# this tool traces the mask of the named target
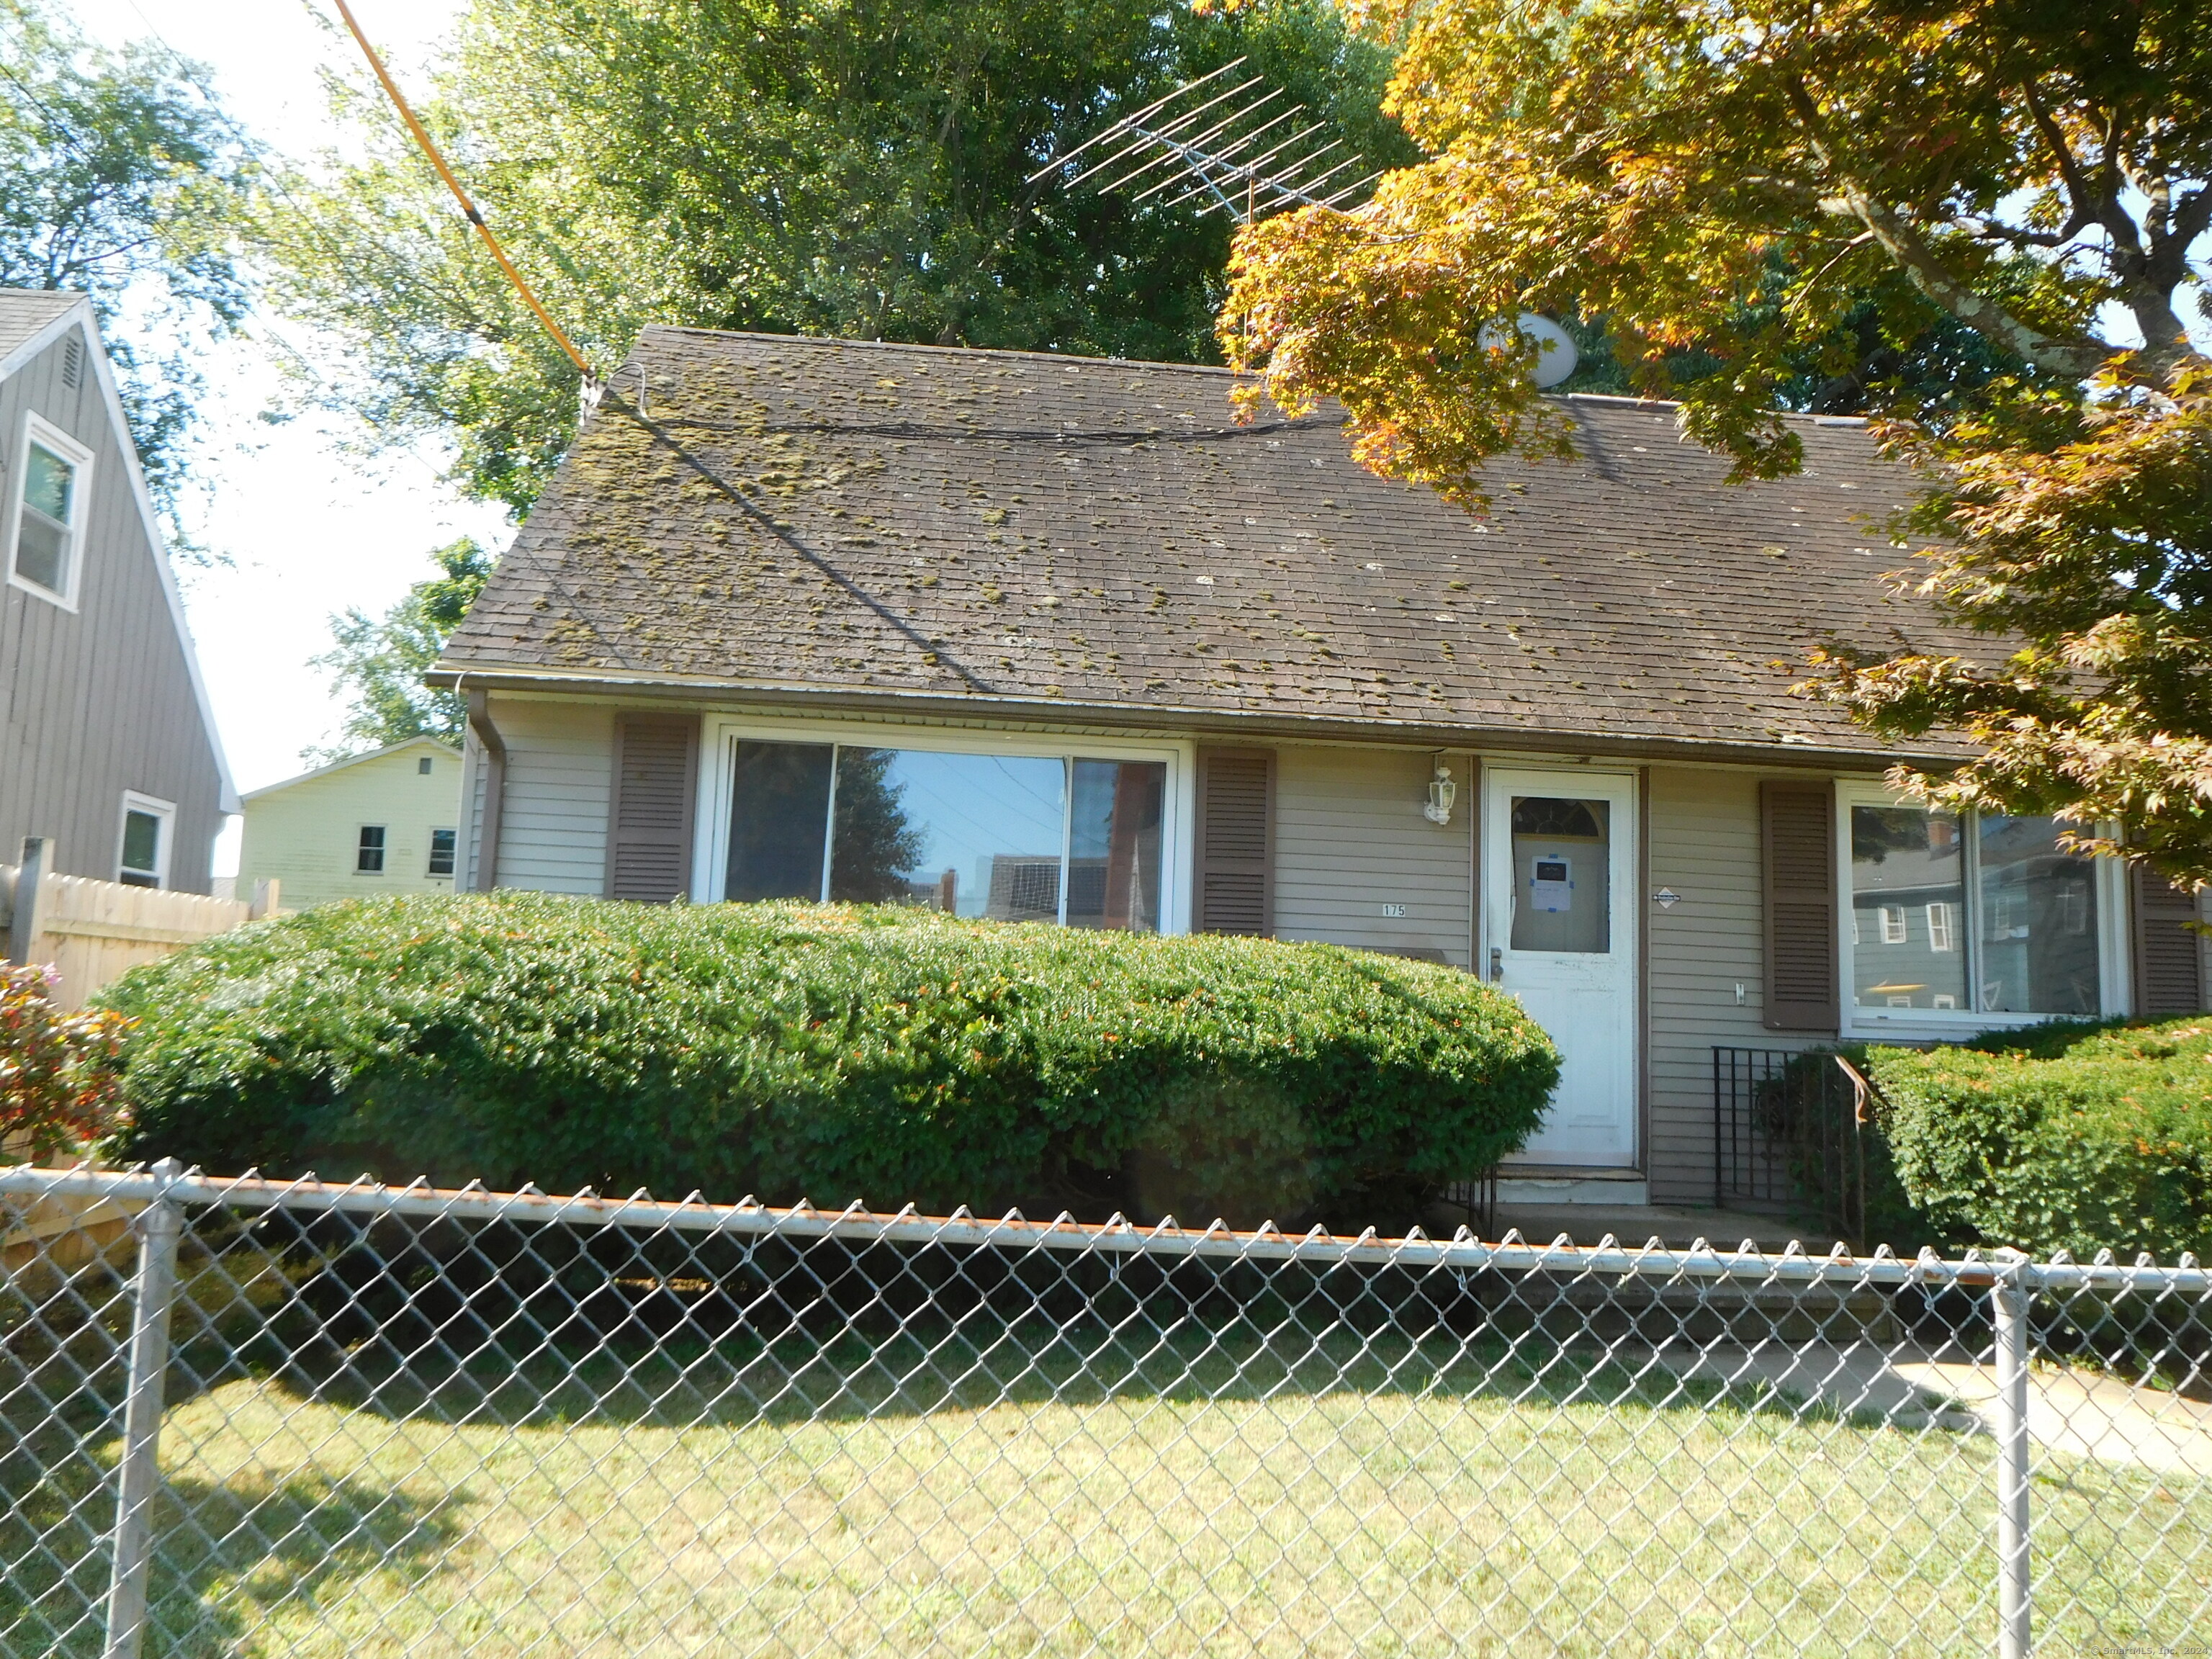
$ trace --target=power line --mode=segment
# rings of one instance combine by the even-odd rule
[[[466,218],[475,228],[496,262],[553,340],[576,367],[589,388],[598,382],[594,371],[522,276],[428,134],[355,18],[347,0],[333,0],[338,12],[420,148],[459,204]]]

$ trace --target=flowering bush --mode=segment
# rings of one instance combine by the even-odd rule
[[[9,1156],[40,1156],[74,1151],[122,1127],[125,1113],[120,1090],[120,1060],[124,1037],[131,1022],[120,1014],[103,1010],[70,1014],[51,1000],[52,972],[44,967],[0,967],[0,1147]]]

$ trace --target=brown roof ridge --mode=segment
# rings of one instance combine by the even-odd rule
[[[1262,377],[1223,366],[1084,354],[884,340],[867,340],[833,335],[788,334],[757,330],[726,330],[674,324],[647,324],[639,336],[678,334],[716,339],[915,353],[962,358],[985,357],[1194,374],[1231,379],[1258,380]],[[1542,393],[1547,401],[1566,404],[1584,403],[1651,410],[1656,411],[1680,410],[1680,400],[1625,394],[1575,392]],[[1864,427],[1865,416],[1826,415],[1810,411],[1778,410],[1784,420],[1811,422],[1822,427]]]
[[[1091,356],[1086,354],[878,340],[865,340],[837,336],[781,334],[762,331],[722,330],[676,325],[650,324],[641,331],[641,338],[649,334],[681,334],[724,339],[927,354],[962,358],[988,357],[1091,366],[1185,372],[1233,379],[1257,379],[1220,365],[1170,362],[1148,359]]]
[[[1678,410],[1682,406],[1681,400],[1649,398],[1632,394],[1584,392],[1544,393],[1556,402],[1588,403],[1658,410]],[[1814,411],[1783,410],[1771,411],[1789,421],[1810,422],[1818,426],[1863,428],[1868,424],[1867,416],[1832,415]]]

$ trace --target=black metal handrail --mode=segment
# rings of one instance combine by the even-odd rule
[[[1802,1217],[1846,1238],[1861,1239],[1866,1233],[1867,1166],[1865,1139],[1872,1091],[1865,1078],[1844,1056],[1831,1052],[1716,1047],[1713,1051],[1715,1205],[1719,1207]]]

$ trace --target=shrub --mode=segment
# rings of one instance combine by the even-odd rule
[[[66,1012],[50,1000],[50,972],[40,966],[0,967],[0,1150],[35,1158],[76,1151],[122,1125],[118,1061],[125,1021],[112,1012]]]
[[[0,1152],[36,1158],[75,1152],[122,1127],[122,1015],[96,1009],[89,1013],[65,1013],[46,995],[54,984],[46,968],[0,966]]]
[[[1462,973],[1326,946],[961,922],[914,909],[790,905],[637,906],[520,893],[341,903],[241,929],[125,976],[111,1000],[138,1022],[127,1053],[127,1086],[138,1114],[129,1156],[174,1155],[213,1169],[306,1170],[612,1189],[845,1204],[1046,1207],[1239,1220],[1346,1213],[1475,1172],[1527,1137],[1557,1078],[1556,1052],[1516,1004]]]
[[[1883,1048],[1868,1051],[1868,1070],[1887,1099],[1885,1127],[1899,1174],[1910,1197],[1940,1226],[2041,1255],[2062,1248],[2085,1257],[2105,1247],[2124,1255],[2146,1249],[2166,1260],[2185,1249],[2212,1255],[2212,1018],[2202,1016],[2149,1025],[2049,1024],[1928,1052]]]

